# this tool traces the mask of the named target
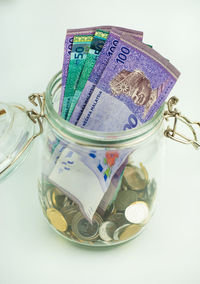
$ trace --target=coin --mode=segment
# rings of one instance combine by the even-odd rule
[[[125,228],[126,228],[130,225],[126,223],[126,224],[123,225],[119,227],[114,231],[113,235],[113,239],[117,241],[118,239],[119,241],[119,237],[122,232],[124,232]]]
[[[147,193],[147,198],[150,205],[152,204],[155,198],[156,194],[157,187],[155,179],[152,179],[152,180],[147,187],[146,191]]]
[[[110,221],[116,224],[117,226],[118,227],[119,227],[125,224],[126,222],[127,224],[127,221],[124,214],[122,213],[114,213],[110,215],[107,219],[107,221]]]
[[[68,226],[67,222],[63,216],[59,211],[54,208],[48,208],[46,211],[47,216],[52,225],[59,231],[61,232],[65,232],[67,230]]]
[[[124,171],[123,179],[124,183],[128,186],[129,189],[136,190],[144,190],[148,182],[148,176],[147,172],[145,168],[142,164],[139,165],[142,165],[142,168],[139,168],[135,166],[129,165],[127,165]]]
[[[137,201],[128,206],[125,211],[125,216],[128,221],[135,224],[142,224],[146,222],[149,216],[149,208],[146,202],[141,201]]]
[[[124,181],[121,186],[121,191],[125,191],[128,190],[128,187],[126,183]]]
[[[140,201],[145,201],[147,198],[147,194],[145,190],[141,191],[137,191],[137,200]]]
[[[68,226],[71,226],[72,222],[72,220],[74,216],[78,211],[78,207],[74,205],[68,205],[70,206],[61,209],[61,212],[66,220],[68,224]]]
[[[115,223],[110,221],[107,221],[102,223],[99,229],[99,235],[102,240],[106,241],[110,242],[109,241],[113,240],[113,234],[117,227]]]
[[[75,236],[79,239],[82,240],[87,240],[85,241],[97,239],[98,237],[99,228],[103,221],[99,214],[95,213],[93,218],[93,222],[92,224],[83,216],[81,212],[77,212],[79,213],[76,213],[72,220],[72,231]]]
[[[54,185],[49,182],[48,181],[45,176],[42,176],[41,184],[42,190],[45,194],[47,191],[48,190],[52,190],[56,187]]]
[[[63,202],[63,204],[62,209],[66,208],[72,205],[75,205],[75,203],[70,200],[66,195]]]
[[[67,237],[67,238],[72,239],[72,237],[71,232],[69,232],[68,230],[62,233]]]
[[[143,227],[139,225],[135,224],[131,224],[133,225],[129,225],[125,227],[123,231],[119,233],[119,240],[122,241],[126,240],[131,238],[139,232]]]
[[[103,218],[105,220],[114,212],[115,208],[114,204],[113,203],[109,206],[108,207],[105,212]]]
[[[140,167],[144,175],[146,180],[148,181],[149,179],[148,173],[146,168],[144,167],[143,163],[140,163]]]
[[[52,190],[50,189],[46,192],[46,196],[44,201],[46,206],[46,208],[53,208],[54,206],[53,207],[52,196]]]
[[[63,203],[65,199],[65,195],[62,192],[58,191],[55,187],[54,190],[52,192],[52,202],[55,208],[60,209],[63,205]]]
[[[115,202],[115,206],[118,212],[119,211],[124,211],[128,205],[129,206],[132,203],[136,201],[137,200],[137,196],[136,192],[129,190],[125,191],[120,191]]]

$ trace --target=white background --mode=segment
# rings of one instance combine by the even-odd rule
[[[200,152],[195,150],[190,146],[185,146],[171,141],[167,141],[165,164],[165,182],[160,194],[156,213],[144,232],[136,240],[115,248],[94,250],[72,245],[53,232],[44,219],[39,203],[37,193],[37,175],[39,144],[35,144],[32,153],[20,169],[0,186],[0,284],[11,284],[16,283],[25,284],[67,283],[74,284],[113,283],[117,284],[126,283],[148,283],[157,284],[200,283],[200,184],[199,180],[200,166]],[[66,29],[71,28],[111,24],[144,31],[144,42],[152,44],[156,50],[169,59],[182,72],[181,76],[171,94],[179,97],[180,101],[177,108],[194,120],[200,120],[200,93],[199,89],[200,75],[200,1],[196,0],[141,1],[127,0],[120,1],[108,0],[94,1],[29,0],[0,0],[0,100],[7,102],[15,101],[27,105],[27,96],[33,92],[43,91],[52,75],[61,69],[62,63],[64,38]]]

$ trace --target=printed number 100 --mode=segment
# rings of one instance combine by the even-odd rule
[[[126,130],[131,129],[136,127],[138,123],[137,124],[137,119],[134,114],[131,114],[128,118],[128,123],[124,125],[124,130]]]
[[[121,49],[121,51],[118,55],[117,59],[116,60],[118,64],[119,62],[124,64],[124,63],[127,58],[127,56],[130,52],[130,50],[126,47],[123,46]]]

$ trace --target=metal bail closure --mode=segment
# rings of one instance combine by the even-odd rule
[[[34,139],[40,135],[43,131],[43,127],[42,123],[44,116],[45,98],[45,94],[33,94],[29,96],[29,101],[35,106],[39,106],[40,109],[38,113],[36,110],[28,110],[24,107],[20,105],[8,104],[0,104],[0,182],[11,173],[14,169],[18,167],[25,158],[28,152],[27,150]],[[39,127],[35,127],[36,122]]]
[[[183,144],[192,144],[195,149],[199,149],[200,148],[200,144],[197,139],[197,135],[195,130],[193,126],[196,125],[200,127],[200,122],[194,122],[190,120],[184,116],[175,108],[174,107],[178,102],[178,98],[174,96],[167,101],[168,110],[164,112],[164,117],[168,122],[169,118],[173,118],[174,120],[173,125],[173,129],[168,126],[164,133],[165,136],[175,141],[179,142]],[[188,127],[191,131],[193,135],[193,139],[191,139],[180,133],[176,131],[178,121],[180,121],[186,125],[188,126]]]
[[[29,100],[34,106],[38,106],[38,103],[40,108],[40,113],[38,113],[34,110],[28,110],[27,113],[28,117],[36,124],[36,122],[38,122],[39,128],[39,132],[32,137],[32,141],[33,140],[38,136],[41,134],[42,134],[43,130],[42,120],[45,116],[44,114],[45,100],[45,96],[44,92],[43,94],[36,93],[38,94],[33,94],[29,96]],[[37,98],[37,103],[36,101]]]

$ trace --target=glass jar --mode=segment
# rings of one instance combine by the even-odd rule
[[[141,233],[148,222],[154,211],[157,189],[161,189],[163,157],[164,151],[163,118],[164,106],[158,111],[151,121],[136,129],[115,133],[96,132],[79,128],[64,120],[57,113],[60,96],[61,72],[52,79],[47,88],[45,96],[46,102],[44,128],[44,132],[42,136],[42,169],[39,181],[39,195],[44,215],[55,230],[68,240],[86,245],[101,246],[107,246],[119,244],[134,238]]]
[[[48,84],[45,94],[33,94],[28,98],[35,106],[40,105],[40,113],[35,110],[28,110],[23,106],[14,104],[10,105],[0,103],[0,182],[12,172],[24,159],[29,150],[33,140],[41,134],[42,141],[41,160],[41,172],[38,183],[39,197],[44,215],[52,228],[66,239],[79,244],[91,246],[108,246],[120,244],[135,238],[142,232],[154,212],[157,192],[162,188],[162,171],[164,160],[164,135],[174,140],[187,144],[191,144],[196,148],[200,147],[191,121],[181,115],[173,106],[178,102],[174,96],[168,102],[168,111],[164,111],[165,105],[161,107],[151,120],[136,129],[113,133],[98,132],[82,129],[66,121],[58,114],[58,110],[61,92],[61,71]],[[176,126],[178,119],[188,125],[193,135],[193,139],[189,139],[176,131]],[[173,128],[164,129],[164,118],[169,119],[170,117],[174,118]]]

